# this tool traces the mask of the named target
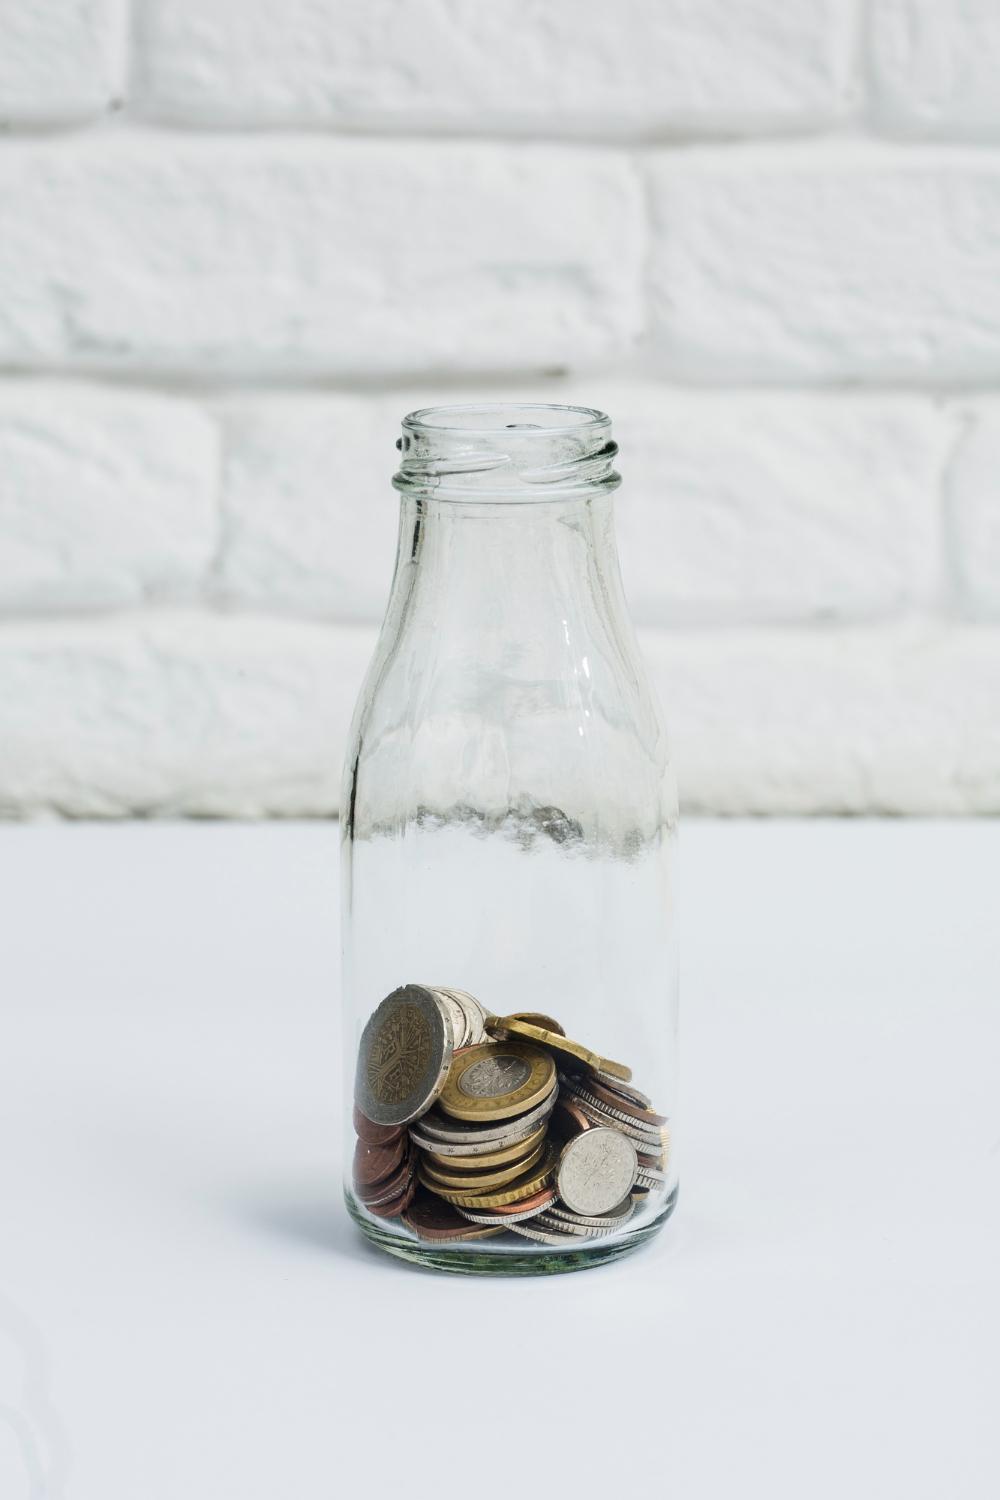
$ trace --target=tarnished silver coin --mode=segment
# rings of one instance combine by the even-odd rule
[[[556,1185],[559,1197],[565,1205],[576,1213],[593,1216],[608,1212],[628,1196],[635,1181],[638,1168],[636,1149],[632,1142],[617,1129],[598,1126],[571,1139],[562,1149],[556,1176]]]
[[[633,1214],[635,1206],[630,1196],[606,1214],[590,1216],[576,1213],[568,1208],[558,1199],[545,1211],[558,1219],[574,1224],[598,1229],[621,1227]]]
[[[413,984],[400,987],[384,999],[368,1020],[360,1041],[355,1083],[355,1100],[363,1115],[378,1124],[405,1124],[421,1116],[437,1098],[446,1079],[453,1054],[452,1023],[440,999],[426,986]]]

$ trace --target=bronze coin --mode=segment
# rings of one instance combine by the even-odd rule
[[[496,1231],[489,1226],[479,1226],[464,1218],[453,1208],[442,1200],[422,1190],[413,1200],[405,1215],[405,1222],[419,1238],[432,1241],[471,1240],[488,1237]]]
[[[640,1121],[659,1126],[667,1124],[667,1118],[650,1110],[643,1108],[621,1094],[592,1077],[586,1080],[586,1088],[600,1100],[611,1107]]]
[[[387,1177],[372,1185],[355,1185],[355,1191],[359,1200],[367,1205],[388,1200],[405,1189],[416,1168],[416,1160],[413,1152],[407,1151],[400,1166]]]
[[[399,1166],[403,1159],[407,1144],[405,1137],[400,1137],[397,1141],[382,1145],[370,1145],[361,1140],[356,1143],[353,1162],[353,1180],[356,1187],[369,1187],[384,1180]]]
[[[353,1123],[356,1134],[367,1145],[386,1145],[398,1140],[404,1133],[405,1127],[397,1125],[380,1125],[368,1119],[355,1104],[353,1111]]]
[[[549,1185],[533,1194],[516,1202],[498,1207],[492,1207],[488,1212],[501,1216],[508,1214],[519,1214],[531,1209],[545,1207],[556,1199],[557,1195],[553,1186]]]
[[[388,1218],[400,1217],[411,1204],[417,1185],[414,1177],[400,1195],[386,1203],[366,1205],[367,1211],[379,1217]]]
[[[591,1122],[575,1102],[571,1099],[561,1096],[558,1100],[554,1110],[552,1123],[555,1130],[564,1135],[571,1136],[591,1128]]]

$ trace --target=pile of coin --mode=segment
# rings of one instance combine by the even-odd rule
[[[570,1040],[553,1017],[526,1012],[496,1017],[465,991],[408,984],[388,995],[371,1016],[361,1038],[356,1076],[354,1186],[359,1201],[377,1217],[399,1217],[417,1237],[431,1241],[463,1241],[510,1233],[545,1243],[568,1246],[620,1230],[646,1194],[665,1187],[669,1136],[666,1118],[653,1110],[651,1101],[631,1084],[631,1070]]]

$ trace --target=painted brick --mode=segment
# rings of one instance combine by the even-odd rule
[[[218,444],[214,425],[199,408],[185,401],[116,391],[92,391],[68,386],[20,382],[0,386],[0,611],[118,607],[158,598],[192,596],[205,585],[216,545]]]
[[[960,606],[970,613],[993,617],[1000,616],[1000,409],[992,404],[969,415],[967,425],[948,471],[946,503],[950,526],[949,540]]]
[[[891,132],[939,137],[996,138],[1000,133],[1000,10],[994,0],[872,0],[870,23],[872,113],[876,122]]]
[[[318,5],[311,0],[150,0],[138,10],[137,49],[139,105],[158,117],[205,124],[297,124],[524,132],[593,132],[641,134],[811,128],[837,117],[853,100],[851,11],[838,0],[755,0],[735,6],[720,0],[622,0],[612,8],[600,0],[491,0],[462,0],[444,5],[431,0],[368,0],[364,5]]]
[[[626,350],[639,328],[640,187],[625,158],[600,151],[487,144],[411,144],[284,138],[264,142],[192,141],[137,135],[11,144],[0,155],[0,198],[19,205],[0,241],[0,360],[16,365],[165,370],[199,376],[322,373],[368,377],[400,370],[526,369],[573,361],[585,363]]]
[[[75,123],[95,118],[120,104],[124,83],[127,20],[123,0],[9,0],[0,0],[0,127]]]

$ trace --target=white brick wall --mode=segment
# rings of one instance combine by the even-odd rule
[[[303,814],[336,810],[342,737],[390,582],[396,501],[389,487],[399,416],[414,405],[479,395],[589,401],[612,411],[622,449],[619,527],[627,588],[670,719],[686,806],[705,811],[1000,812],[1000,292],[1000,10],[986,0],[594,0],[285,0],[0,0],[0,815]]]

